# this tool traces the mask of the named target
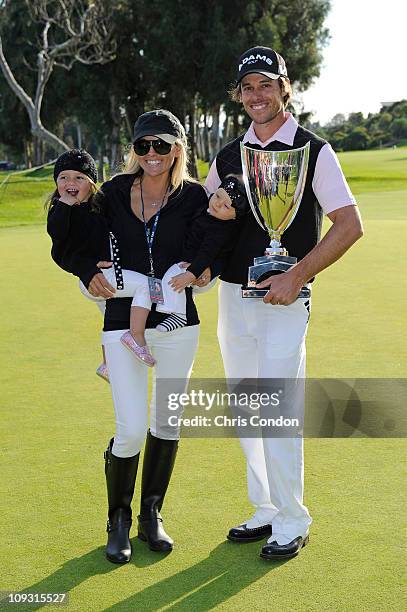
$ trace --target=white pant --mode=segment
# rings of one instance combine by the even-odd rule
[[[131,353],[119,340],[126,330],[102,332],[102,340],[105,350],[116,419],[116,430],[112,452],[117,457],[129,457],[138,453],[143,445],[148,427],[148,368],[138,360]],[[158,362],[152,372],[153,378],[152,396],[150,404],[150,429],[153,436],[165,439],[179,439],[179,429],[163,427],[159,417],[161,413],[157,404],[157,380],[161,385],[163,379],[175,379],[170,383],[172,392],[183,393],[187,385],[198,345],[199,325],[180,328],[164,334],[154,329],[146,329],[146,339],[152,354]]]
[[[227,378],[239,379],[250,378],[303,378],[305,374],[305,341],[308,319],[308,312],[301,298],[289,306],[264,304],[261,299],[241,298],[241,286],[221,281],[219,289],[219,307],[218,336]],[[273,533],[272,539],[282,545],[298,536],[306,534],[312,521],[307,509],[303,504],[303,438],[241,438],[240,442],[247,459],[248,495],[256,510],[250,526],[272,523]],[[303,396],[298,400],[303,403]]]
[[[124,285],[124,289],[117,290],[116,278],[114,268],[100,269],[106,279],[116,290],[115,297],[120,298],[129,297],[133,297],[132,306],[142,307],[150,310],[152,303],[150,297],[148,282],[148,277],[135,271],[123,269],[122,272]],[[162,280],[162,284],[164,304],[157,304],[156,310],[159,312],[169,313],[186,314],[186,299],[185,290],[180,293],[173,290],[168,283],[171,278],[176,275],[186,271],[177,264],[173,264],[166,272]],[[105,300],[91,295],[82,282],[79,282],[80,289],[84,296],[97,303],[103,315],[105,308]]]

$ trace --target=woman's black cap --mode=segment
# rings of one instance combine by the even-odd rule
[[[173,145],[177,139],[186,142],[185,131],[181,123],[176,116],[169,111],[162,109],[157,109],[140,115],[134,125],[133,138],[134,142],[146,136],[155,136]]]

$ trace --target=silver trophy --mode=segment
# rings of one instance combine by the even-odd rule
[[[256,284],[268,277],[289,270],[297,261],[296,257],[289,256],[287,251],[281,244],[281,237],[284,232],[292,223],[298,210],[304,191],[308,166],[310,145],[309,141],[304,147],[282,151],[269,151],[256,149],[240,144],[244,184],[251,209],[256,220],[262,229],[268,233],[271,241],[263,256],[254,258],[254,265],[249,267],[247,285],[242,288],[242,296],[246,298],[263,298],[269,290],[256,288]],[[298,297],[310,297],[310,291],[307,287],[303,287]]]

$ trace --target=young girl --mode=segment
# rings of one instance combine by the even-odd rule
[[[148,277],[135,271],[122,269],[120,265],[119,247],[114,236],[108,229],[107,221],[99,209],[96,194],[97,169],[93,158],[84,150],[73,149],[61,155],[56,162],[54,170],[54,178],[57,188],[50,198],[47,229],[53,241],[51,254],[55,262],[66,271],[81,270],[80,289],[87,298],[97,303],[103,315],[106,301],[91,295],[85,286],[95,273],[102,272],[107,281],[113,287],[115,297],[132,297],[130,324],[130,331],[123,334],[121,341],[141,362],[150,367],[154,366],[155,362],[146,343],[144,335],[146,320],[152,304]],[[186,263],[182,262],[182,267],[176,263],[168,269],[157,289],[157,311],[170,314],[161,324],[157,326],[157,330],[167,332],[186,325],[186,301],[184,289],[196,279],[191,272],[185,272]],[[103,362],[95,372],[109,383],[108,372],[103,351]],[[112,267],[101,270],[95,266],[99,260],[109,260],[113,262]]]

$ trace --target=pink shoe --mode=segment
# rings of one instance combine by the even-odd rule
[[[156,363],[156,361],[151,354],[149,349],[147,345],[143,346],[138,345],[132,336],[130,332],[125,332],[120,339],[120,340],[140,361],[149,367],[153,367]]]
[[[107,366],[105,363],[103,363],[97,368],[96,373],[97,375],[108,383],[110,384],[109,374]]]

